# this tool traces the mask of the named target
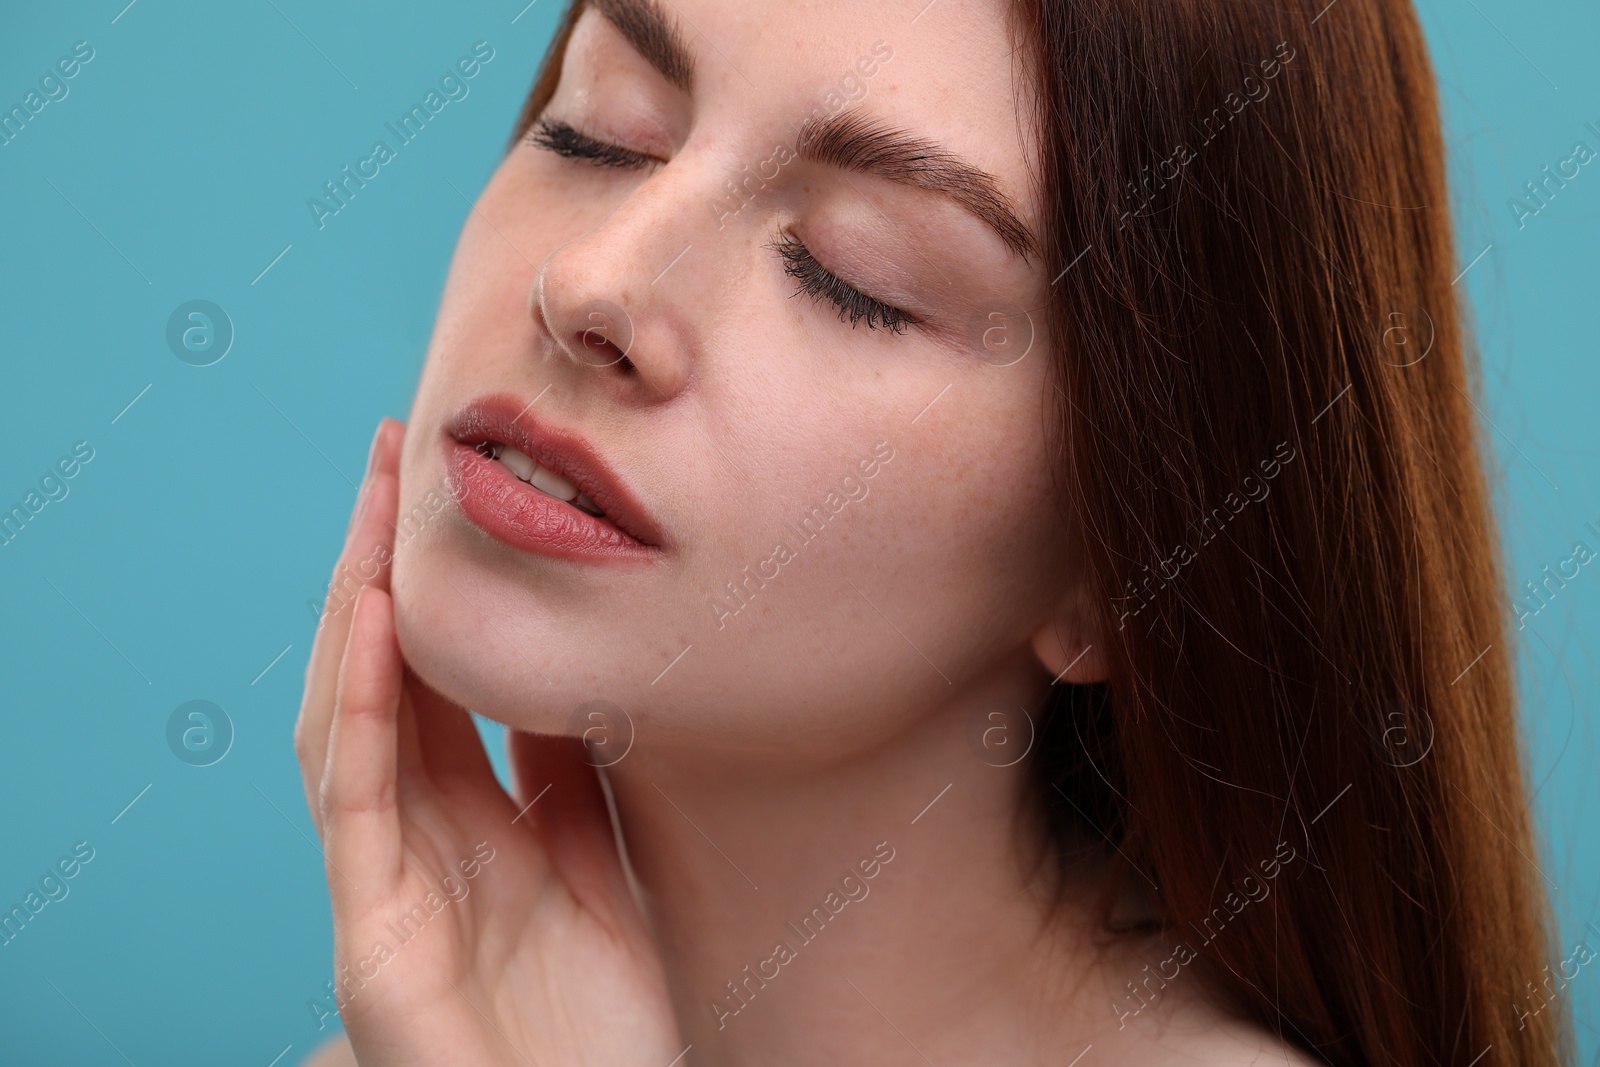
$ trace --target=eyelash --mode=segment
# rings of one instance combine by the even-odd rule
[[[863,320],[870,330],[887,330],[895,334],[903,333],[907,325],[916,325],[921,321],[908,313],[862,293],[823,267],[802,242],[790,235],[782,234],[768,246],[780,255],[785,273],[799,284],[796,294],[825,299],[837,309],[841,322],[849,321],[852,329]],[[583,161],[602,168],[637,170],[647,169],[657,161],[640,153],[592,138],[563,121],[539,118],[524,137],[528,143],[564,158]]]
[[[838,310],[838,323],[849,319],[851,331],[857,323],[866,320],[868,330],[887,330],[891,333],[904,333],[906,327],[922,321],[905,312],[868,296],[819,263],[808,248],[792,235],[782,234],[767,247],[779,254],[784,262],[784,273],[801,285],[794,295],[825,299]]]
[[[590,137],[564,122],[541,118],[534,123],[524,139],[529,143],[565,158],[585,161],[599,167],[629,170],[645,169],[657,162],[649,156]]]
[[[852,328],[864,320],[868,328],[874,330],[886,329],[895,334],[903,333],[906,326],[917,324],[921,321],[908,313],[864,294],[839,278],[820,264],[805,245],[791,235],[783,234],[769,246],[782,257],[785,273],[800,283],[796,294],[824,298],[836,307],[841,322],[848,320]]]

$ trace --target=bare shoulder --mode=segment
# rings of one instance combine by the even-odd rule
[[[1225,1008],[1206,994],[1203,985],[1192,984],[1182,989],[1169,988],[1126,1026],[1103,1032],[1095,1044],[1096,1053],[1107,1057],[1104,1063],[1142,1067],[1323,1067],[1326,1061],[1257,1021]]]
[[[360,1067],[346,1036],[341,1033],[315,1049],[309,1057],[302,1062],[301,1067]]]

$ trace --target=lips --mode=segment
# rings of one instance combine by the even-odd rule
[[[468,518],[495,539],[528,551],[576,560],[658,558],[664,539],[659,527],[622,480],[581,436],[531,417],[531,400],[504,393],[480,398],[467,405],[446,425],[443,443],[451,492]]]

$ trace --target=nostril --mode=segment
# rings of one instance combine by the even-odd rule
[[[600,368],[619,366],[626,373],[630,373],[635,369],[624,353],[624,350],[598,330],[592,328],[577,334],[577,354],[584,363],[590,366]]]
[[[565,329],[554,331],[555,336],[570,338],[569,342],[563,346],[573,358],[590,367],[601,368],[622,365],[624,374],[634,373],[637,369],[625,355],[632,348],[634,333],[632,320],[622,307],[604,300],[590,300],[580,305],[564,316]]]

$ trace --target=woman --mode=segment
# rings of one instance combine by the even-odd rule
[[[1456,306],[1439,122],[1423,39],[1404,0],[1295,5],[972,0],[754,5],[726,0],[589,0],[567,11],[506,156],[465,223],[409,425],[382,424],[310,665],[295,743],[329,864],[339,1007],[350,1041],[318,1062],[394,1064],[1084,1063],[1556,1064],[1567,1046],[1557,1009],[1524,1004],[1551,950],[1522,785],[1496,555]],[[464,707],[508,725],[517,796],[500,790]]]

